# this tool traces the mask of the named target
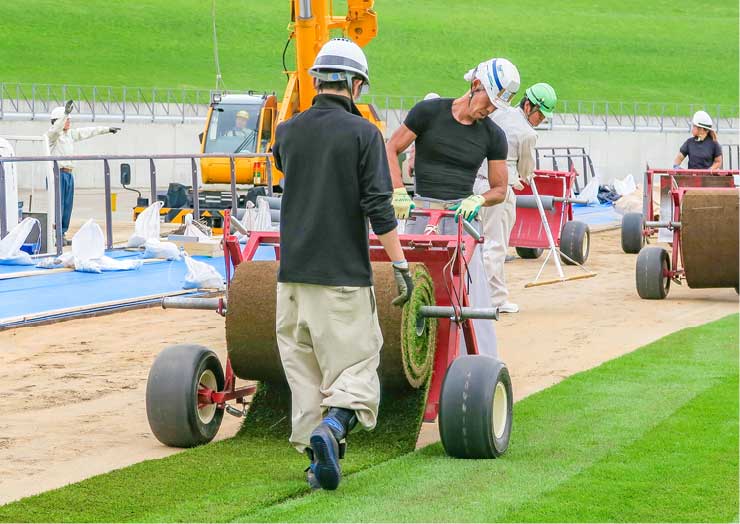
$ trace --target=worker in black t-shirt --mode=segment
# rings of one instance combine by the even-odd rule
[[[693,115],[691,132],[693,136],[686,140],[682,145],[674,161],[674,169],[681,169],[681,164],[685,157],[688,157],[688,169],[721,169],[722,165],[722,148],[718,141],[717,135],[713,127],[713,122],[709,114],[704,111],[698,111]]]
[[[299,452],[308,454],[311,462],[306,471],[310,488],[336,489],[341,479],[340,452],[344,438],[357,423],[369,430],[375,427],[380,399],[380,386],[377,371],[383,339],[378,320],[369,254],[368,219],[392,263],[399,296],[392,303],[401,307],[411,295],[413,284],[396,230],[397,226],[390,200],[392,188],[382,136],[377,127],[362,117],[353,101],[369,81],[367,61],[361,47],[346,39],[332,39],[322,47],[309,71],[318,93],[309,109],[278,125],[273,150],[275,165],[285,174],[280,223],[280,261],[277,290],[276,331],[280,357],[291,392],[292,430],[290,441]]]
[[[395,158],[415,140],[416,146],[415,170],[416,193],[427,207],[444,207],[446,201],[459,201],[453,208],[457,210],[456,217],[462,215],[465,219],[473,220],[482,206],[490,206],[502,202],[506,194],[508,174],[506,165],[507,141],[503,130],[487,117],[498,107],[508,107],[520,84],[518,69],[506,59],[499,58],[486,61],[469,71],[465,78],[470,84],[470,90],[458,99],[441,98],[419,102],[412,109],[386,145],[394,190],[393,203],[397,218],[405,219],[416,205],[406,191]],[[480,164],[487,159],[491,190],[481,195],[473,195],[473,187]]]

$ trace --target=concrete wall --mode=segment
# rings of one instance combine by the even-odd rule
[[[576,130],[548,130],[540,132],[539,146],[583,146],[590,153],[596,171],[603,184],[630,174],[641,175],[647,163],[655,167],[670,167],[681,143],[689,136],[684,132]],[[104,123],[99,121],[93,125],[118,125],[124,129],[119,134],[100,136],[78,144],[76,152],[80,154],[140,154],[195,153],[199,148],[197,136],[202,130],[202,123],[173,124],[169,123]],[[158,185],[164,189],[171,180],[189,185],[191,179],[190,162],[186,160],[157,162]],[[102,162],[79,162],[76,168],[76,187],[83,188],[103,187]],[[42,135],[47,129],[47,123],[36,121],[14,121],[0,120],[0,136],[17,135]],[[145,188],[149,186],[148,161],[141,161],[132,163],[132,186]],[[40,173],[33,174],[28,168],[19,172],[19,188],[29,188],[32,182],[37,188],[42,180]],[[726,132],[719,135],[723,143],[738,143],[737,133]],[[19,143],[16,154],[40,154],[40,150],[32,151]],[[114,188],[118,185],[118,161],[111,164],[114,174]],[[398,124],[396,119],[388,124],[388,136]],[[72,124],[80,127],[94,124],[77,121]]]

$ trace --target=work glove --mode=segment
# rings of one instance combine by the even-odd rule
[[[399,296],[392,300],[392,305],[402,307],[411,297],[414,287],[413,281],[411,277],[408,262],[404,260],[401,262],[393,262],[392,265],[394,271],[394,275],[399,293]]]
[[[73,100],[68,100],[65,104],[65,114],[68,115],[71,113],[74,107],[74,103]]]
[[[392,204],[397,219],[408,219],[411,210],[415,208],[415,205],[409,195],[405,188],[397,188],[393,190]]]
[[[121,130],[121,128],[117,127],[110,127],[109,130],[110,133],[115,134]]]
[[[524,180],[520,178],[511,186],[511,187],[516,190],[520,191],[524,189],[524,185],[523,184]]]
[[[673,164],[673,169],[676,170],[682,169],[681,166],[682,165],[676,164],[674,166]]]
[[[459,203],[451,207],[450,210],[456,211],[455,216],[455,221],[457,222],[460,215],[470,222],[476,217],[481,207],[485,202],[485,198],[481,195],[471,195],[463,200]]]

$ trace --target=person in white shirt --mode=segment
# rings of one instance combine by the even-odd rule
[[[69,115],[73,109],[73,101],[69,100],[65,105],[55,108],[51,113],[51,126],[45,135],[48,141],[50,156],[74,156],[74,143],[83,140],[102,134],[117,133],[121,129],[117,127],[94,126],[76,129],[72,129]],[[74,196],[74,179],[73,175],[74,161],[63,160],[58,162],[60,174],[60,184],[62,211],[62,234],[65,235],[68,229],[72,212]],[[69,242],[65,237],[64,243],[68,246]]]
[[[535,167],[535,150],[537,134],[534,128],[552,116],[557,97],[554,89],[548,83],[537,83],[527,89],[518,107],[495,111],[490,117],[506,134],[508,145],[507,163],[508,177],[508,186],[505,201],[493,206],[481,208],[480,217],[482,222],[485,241],[483,251],[483,258],[493,306],[503,313],[515,313],[519,311],[518,305],[508,301],[509,295],[505,280],[504,268],[510,235],[516,219],[516,198],[512,188],[521,189],[532,178]],[[479,171],[474,190],[475,194],[483,194],[489,190],[487,162],[483,162]]]

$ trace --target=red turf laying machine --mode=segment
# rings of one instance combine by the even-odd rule
[[[436,340],[424,417],[425,422],[433,422],[438,416],[441,439],[447,454],[463,458],[495,458],[507,451],[511,431],[513,400],[511,381],[505,364],[491,355],[495,355],[495,342],[476,335],[475,321],[493,322],[499,313],[494,308],[476,307],[471,303],[469,273],[473,258],[483,239],[472,225],[461,219],[454,235],[424,234],[399,235],[409,263],[423,263],[431,277],[434,291],[427,304],[413,311],[406,305],[403,315],[415,314],[412,325],[419,337],[427,330],[436,329]],[[151,428],[158,439],[168,445],[185,447],[206,443],[216,435],[225,411],[239,416],[245,412],[246,398],[254,393],[258,386],[236,387],[235,378],[252,380],[261,378],[235,368],[234,353],[238,348],[228,347],[229,353],[224,372],[216,354],[202,346],[178,345],[165,349],[157,358],[150,372],[147,388],[147,412]],[[252,263],[260,247],[271,247],[279,260],[279,232],[252,232],[243,249],[235,235],[225,234],[224,246],[228,287],[226,298],[169,298],[164,300],[163,307],[214,310],[227,317],[227,345],[229,339],[227,310],[236,309],[237,301],[245,299],[229,292],[241,269]],[[452,220],[452,211],[426,209],[413,213],[428,220],[429,232],[442,220]],[[375,263],[389,261],[378,240],[371,235],[371,260]],[[225,232],[230,231],[231,217],[226,213]],[[480,345],[494,343],[493,350]],[[386,346],[390,336],[399,336],[385,333]],[[230,405],[228,401],[235,401],[241,408]]]

